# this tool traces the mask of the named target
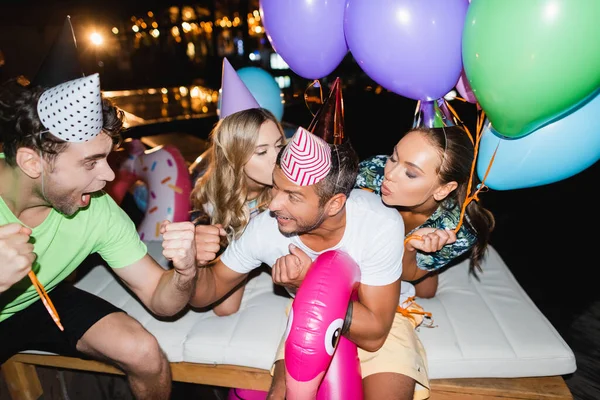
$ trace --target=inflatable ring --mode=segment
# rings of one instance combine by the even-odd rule
[[[360,279],[360,270],[357,264],[348,254],[338,251],[327,251],[318,256],[310,268],[295,297],[288,319],[285,336],[286,398],[290,400],[332,400],[336,399],[359,400],[363,398],[361,374],[356,345],[341,335],[341,331],[349,301],[356,298],[356,292]]]
[[[140,140],[134,139],[123,143],[124,154],[112,158],[116,171],[116,179],[108,185],[105,190],[119,205],[128,191],[138,180],[144,182],[148,189],[147,205],[144,216],[138,227],[138,232],[142,240],[149,241],[160,240],[159,228],[162,221],[166,219],[172,222],[190,221],[190,196],[192,188],[187,165],[180,151],[174,146],[170,145],[158,146],[148,150]]]

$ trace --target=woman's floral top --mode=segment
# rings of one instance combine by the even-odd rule
[[[457,240],[453,244],[447,245],[437,252],[433,253],[427,253],[417,252],[417,266],[421,269],[430,271],[438,269],[446,265],[469,250],[476,241],[476,237],[473,233],[473,230],[468,228],[468,219],[465,215],[465,222],[461,227],[457,235]],[[375,192],[377,194],[381,195],[381,187],[384,176],[384,168],[389,156],[382,155],[378,155],[362,161],[359,165],[359,171],[356,182],[355,187]],[[408,236],[418,229],[423,228],[454,229],[459,223],[461,207],[453,200],[445,200],[438,208],[427,220],[424,224],[414,229],[405,235]]]

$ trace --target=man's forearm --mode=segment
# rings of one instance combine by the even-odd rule
[[[200,308],[208,306],[219,300],[217,293],[217,286],[214,272],[211,266],[198,268],[198,271],[195,288],[190,300],[190,305]]]
[[[183,275],[172,269],[164,273],[159,282],[152,298],[151,309],[155,314],[163,316],[172,316],[184,308],[188,303],[193,294],[196,283],[196,273],[188,276]]]
[[[373,352],[379,349],[385,341],[391,329],[391,324],[384,323],[373,313],[359,302],[353,302],[352,319],[350,325],[349,331],[344,335],[362,349]]]
[[[403,269],[402,273],[401,280],[407,281],[411,281],[415,280],[419,278],[419,272],[423,272],[418,267],[416,258],[417,252],[416,250],[408,251],[410,250],[405,250],[402,261]]]

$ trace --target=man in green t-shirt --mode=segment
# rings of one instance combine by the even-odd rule
[[[127,373],[132,392],[138,399],[168,399],[171,391],[171,376],[168,362],[156,339],[138,322],[113,305],[94,295],[76,288],[64,280],[91,254],[98,253],[124,283],[150,311],[159,316],[172,316],[184,308],[189,300],[196,278],[194,227],[191,222],[171,223],[165,220],[160,227],[163,238],[163,255],[172,262],[173,268],[165,271],[150,257],[130,217],[101,189],[116,176],[107,163],[107,157],[119,137],[123,113],[101,96],[99,78],[97,74],[67,82],[46,90],[12,80],[0,85],[0,135],[3,145],[0,163],[0,364],[21,350],[40,350],[99,359],[116,364]],[[28,276],[31,270],[46,290],[60,320],[53,320]]]

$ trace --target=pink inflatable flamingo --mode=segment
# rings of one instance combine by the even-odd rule
[[[350,298],[355,299],[356,291],[360,278],[360,270],[357,264],[348,254],[338,251],[327,251],[320,255],[313,263],[295,297],[289,317],[286,331],[285,354],[286,378],[286,399],[291,400],[363,400],[362,381],[356,345],[341,335],[341,331]]]

